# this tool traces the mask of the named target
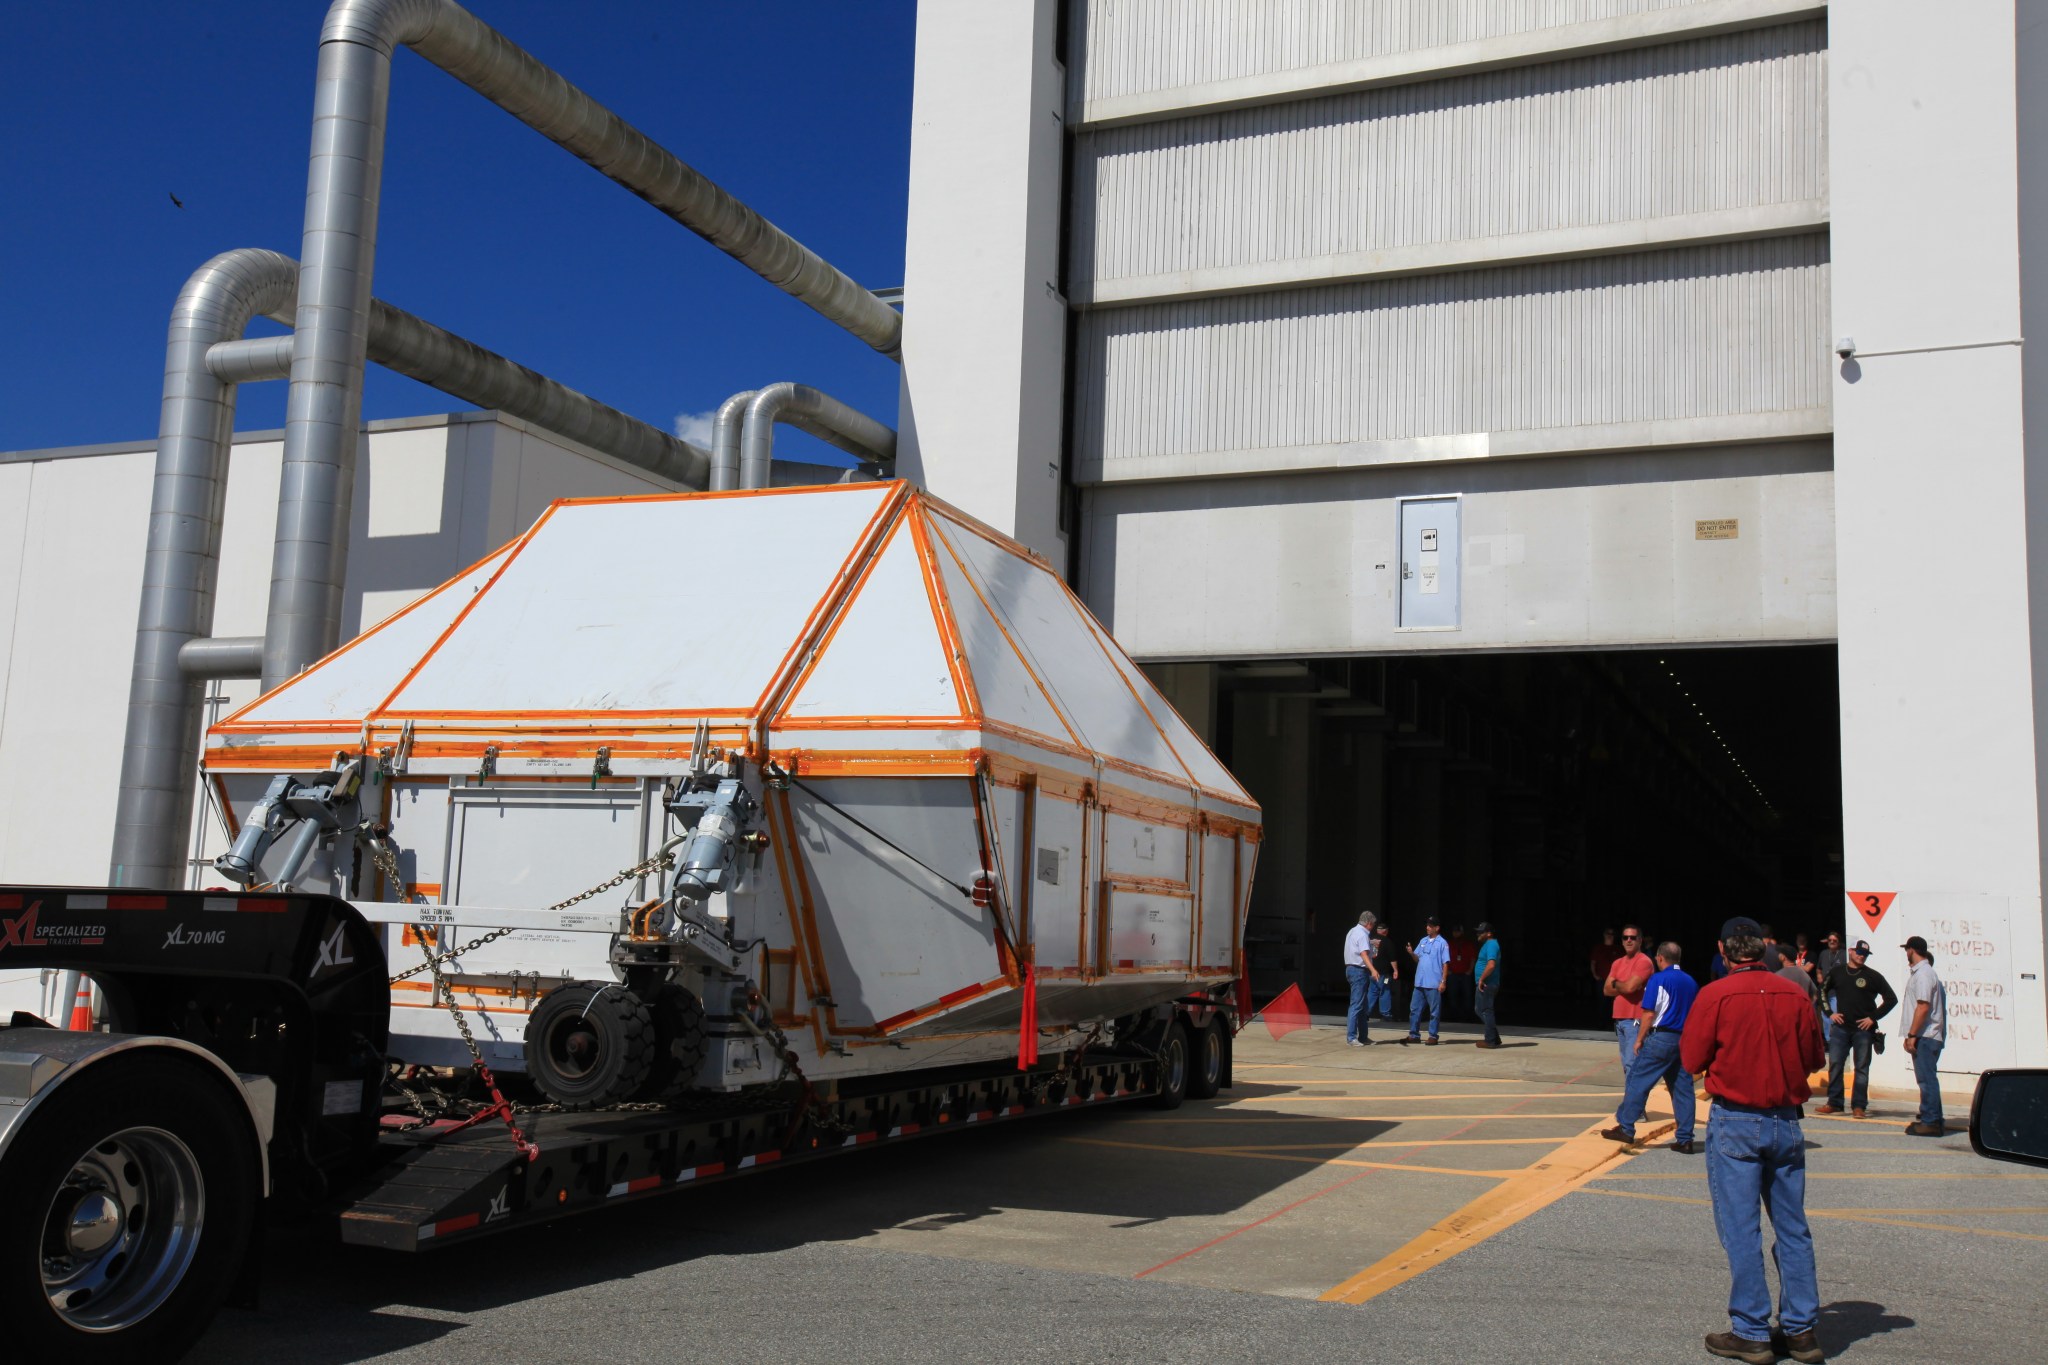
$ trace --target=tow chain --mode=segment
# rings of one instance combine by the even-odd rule
[[[473,1036],[468,1020],[440,966],[517,931],[512,926],[493,930],[455,948],[436,953],[426,925],[407,924],[422,950],[423,963],[389,977],[388,984],[395,984],[426,971],[432,975],[434,997],[446,1007],[472,1060],[472,1067],[489,1092],[491,1101],[442,1134],[457,1132],[495,1116],[503,1119],[515,1146],[530,1163],[537,1160],[541,1150],[518,1126],[514,1104],[502,1093]],[[638,878],[674,866],[674,839],[653,856],[579,893],[547,907],[545,913],[561,911]],[[394,847],[380,838],[368,844],[373,865],[382,872],[402,903],[413,903],[413,893],[399,865]],[[397,1080],[393,1081],[424,1124],[434,1121],[421,1094]],[[532,1106],[524,1112],[559,1110],[560,1106]]]
[[[664,870],[674,865],[673,847],[665,846],[661,851],[648,859],[582,892],[547,907],[543,913],[558,912],[604,892],[653,872]],[[488,932],[458,947],[436,954],[429,952],[425,962],[388,978],[393,984],[437,967],[441,963],[457,958],[517,931],[508,927]],[[410,902],[410,890],[398,867],[396,856],[388,844],[371,845],[372,861],[400,891],[400,900]],[[425,945],[427,934],[420,925],[409,926]]]

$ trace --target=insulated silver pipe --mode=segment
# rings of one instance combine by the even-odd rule
[[[711,462],[709,453],[381,300],[373,300],[367,358],[481,408],[502,411],[589,446],[655,476],[684,487],[703,488],[708,481]],[[218,343],[209,349],[206,363],[216,376],[233,383],[285,378],[291,371],[293,337],[281,336]],[[280,311],[280,320],[289,320],[289,308]],[[210,672],[207,677],[245,676]],[[738,436],[734,432],[735,468]]]
[[[157,453],[109,880],[115,886],[184,886],[183,856],[193,802],[192,758],[198,746],[203,679],[190,677],[178,666],[182,646],[211,630],[235,388],[208,370],[207,357],[213,346],[238,339],[251,317],[289,306],[297,283],[297,264],[276,252],[245,250],[219,254],[195,272],[178,295],[170,323]]]
[[[236,383],[284,377],[292,367],[291,337],[239,338],[254,314],[290,319],[299,275],[297,264],[279,253],[245,248],[216,256],[190,278],[173,311],[150,527],[111,869],[113,885],[182,886],[205,679],[260,676],[265,642],[262,637],[209,638]],[[709,474],[708,453],[410,314],[373,299],[369,357],[465,401],[510,413],[676,484],[702,488]]]
[[[723,402],[717,410],[713,428],[710,492],[730,491],[741,487],[741,450],[743,429],[747,405],[757,391],[746,390],[735,393]]]
[[[222,341],[209,348],[206,359],[208,368],[216,377],[229,384],[286,377],[290,371],[294,338],[288,335]]]
[[[327,14],[320,47],[291,393],[288,403],[279,528],[267,621],[264,681],[274,687],[337,644],[363,367],[365,362],[391,55],[403,44],[885,354],[898,352],[902,320],[893,309],[451,0],[337,0]]]
[[[189,677],[200,679],[221,679],[254,678],[260,676],[263,641],[261,637],[204,637],[187,640],[179,651],[179,667]]]
[[[809,386],[785,382],[758,389],[747,405],[742,439],[741,486],[752,489],[770,487],[775,423],[791,424],[862,460],[886,467],[893,466],[897,438],[894,430],[846,404]]]
[[[586,445],[673,484],[700,489],[708,486],[712,454],[415,316],[374,300],[368,354],[377,363],[482,408],[499,410]]]

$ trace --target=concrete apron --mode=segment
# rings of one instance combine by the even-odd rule
[[[1378,1030],[1371,1048],[1347,1048],[1340,1028],[1311,1027],[1275,1040],[1256,1022],[1238,1037],[1233,1089],[1170,1112],[1131,1108],[1023,1125],[997,1148],[930,1150],[921,1165],[918,1208],[838,1231],[847,1240],[889,1249],[1358,1304],[1445,1261],[1631,1160],[1641,1149],[1600,1138],[1621,1098],[1621,1067],[1612,1041],[1512,1037],[1500,1051],[1476,1050],[1477,1033],[1446,1029],[1440,1046],[1393,1044],[1401,1030]],[[1669,1142],[1672,1130],[1668,1101],[1660,1089],[1638,1131],[1639,1144]],[[1903,1128],[1911,1106],[1875,1105],[1867,1128]],[[1809,1128],[1857,1121],[1810,1117]]]

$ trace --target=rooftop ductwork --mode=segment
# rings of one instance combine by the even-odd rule
[[[289,319],[299,278],[298,264],[276,252],[244,248],[214,257],[190,277],[173,309],[111,871],[112,885],[183,885],[183,846],[190,824],[203,679],[258,675],[264,638],[210,639],[236,389],[239,382],[285,377],[291,365],[291,337],[241,338],[242,329],[258,314]],[[506,411],[678,485],[701,488],[710,474],[708,453],[401,310],[373,300],[369,358],[472,404]]]
[[[404,45],[886,355],[897,354],[902,320],[892,308],[451,0],[337,0],[328,13],[321,40],[292,374],[264,666],[266,686],[291,676],[337,644],[362,381],[370,328],[370,304],[391,56]]]
[[[748,397],[742,437],[741,486],[754,489],[770,487],[773,455],[773,428],[778,423],[793,425],[887,473],[893,469],[897,438],[894,430],[846,404],[809,386],[784,381],[759,390]],[[722,420],[726,409],[743,397],[737,394],[719,409]]]

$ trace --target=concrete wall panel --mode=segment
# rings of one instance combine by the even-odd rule
[[[1366,5],[1353,0],[1071,0],[1070,26],[1083,42],[1073,82],[1078,98],[1097,100],[1467,43],[1506,35],[1687,7],[1691,0],[1384,0]]]
[[[1113,310],[1081,317],[1074,434],[1077,474],[1082,481],[1230,473],[1380,460],[1382,453],[1351,449],[1375,442],[1421,439],[1440,460],[1487,454],[1488,433],[1816,410],[1828,403],[1828,244],[1822,234]]]
[[[1092,490],[1085,515],[1084,597],[1133,655],[1156,659],[1520,648],[1614,648],[1668,643],[1723,644],[1828,640],[1835,634],[1831,481],[1827,445],[1819,442],[1690,452]],[[1399,567],[1393,552],[1398,497],[1449,493],[1463,494],[1463,625],[1452,632],[1402,632],[1395,617]],[[1697,520],[1736,520],[1734,539],[1694,539]]]
[[[1825,28],[1805,22],[1471,76],[1083,133],[1076,143],[1070,294],[1114,284],[1160,290],[1257,286],[1290,260],[1321,276],[1383,268],[1389,249],[1825,199]]]

